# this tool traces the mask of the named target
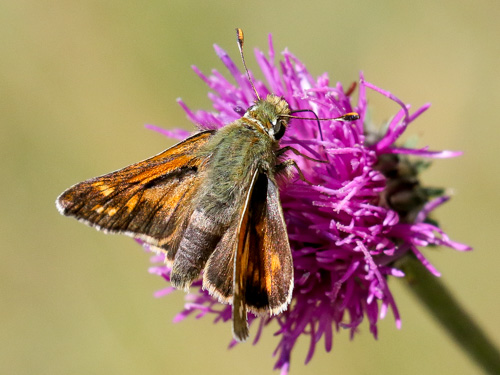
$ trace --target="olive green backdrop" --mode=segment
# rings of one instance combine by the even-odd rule
[[[156,300],[152,293],[166,285],[159,277],[148,274],[149,256],[129,238],[105,235],[58,214],[53,201],[59,193],[72,184],[156,154],[174,142],[143,128],[145,124],[194,129],[174,100],[180,96],[194,108],[209,108],[206,87],[189,68],[193,63],[207,73],[214,67],[223,70],[211,47],[218,42],[239,64],[234,27],[245,29],[248,65],[255,71],[254,45],[267,50],[267,34],[273,33],[277,52],[288,46],[317,75],[327,70],[332,80],[350,84],[363,69],[367,79],[417,107],[429,101],[434,106],[408,130],[433,149],[464,149],[464,157],[438,161],[423,177],[429,185],[453,187],[454,199],[435,213],[450,237],[476,247],[474,252],[465,254],[446,249],[425,252],[442,273],[443,278],[498,345],[500,341],[499,264],[499,137],[498,109],[500,101],[499,1],[368,1],[196,1],[85,1],[3,0],[0,4],[0,122],[1,183],[0,230],[2,247],[0,264],[1,306],[0,374],[22,374],[227,374],[271,373],[275,359],[270,356],[277,342],[269,328],[257,346],[246,344],[229,351],[230,325],[213,325],[210,318],[170,323],[183,304],[183,293]],[[303,365],[309,341],[303,339],[293,353],[291,374],[470,374],[479,372],[396,279],[390,282],[403,318],[403,329],[397,330],[391,313],[380,325],[380,340],[373,340],[365,323],[352,343],[344,331],[335,336],[333,352],[326,355],[321,342],[310,365]],[[376,121],[383,122],[399,108],[374,93],[369,93]]]

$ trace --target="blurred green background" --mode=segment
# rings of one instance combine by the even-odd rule
[[[252,51],[255,45],[267,51],[267,35],[272,32],[277,52],[288,47],[305,62],[314,76],[328,70],[331,79],[349,85],[363,69],[368,80],[416,106],[432,101],[433,107],[407,131],[420,138],[419,146],[466,151],[461,158],[437,161],[423,177],[428,185],[454,187],[455,198],[436,212],[436,217],[453,239],[473,245],[476,251],[464,254],[445,249],[424,252],[442,273],[443,278],[495,342],[500,345],[499,234],[498,111],[500,100],[499,1],[311,1],[307,2],[273,1],[232,2],[216,1],[83,1],[5,0],[0,3],[0,99],[2,174],[0,229],[2,245],[0,268],[1,288],[1,321],[0,374],[62,374],[271,373],[275,360],[271,355],[277,342],[269,328],[257,347],[247,343],[229,351],[230,325],[213,325],[210,319],[170,323],[183,304],[183,292],[160,299],[153,298],[153,292],[166,286],[161,278],[148,274],[149,258],[130,238],[106,235],[59,215],[53,202],[58,194],[74,183],[141,160],[168,147],[174,142],[143,128],[144,124],[194,129],[174,100],[180,96],[193,108],[209,109],[206,87],[189,68],[193,63],[207,73],[214,67],[223,70],[211,47],[214,42],[226,49],[239,64],[234,28],[241,27],[245,30],[248,66],[256,72]],[[391,313],[379,326],[380,338],[375,342],[364,323],[353,343],[343,331],[335,336],[333,352],[326,354],[321,342],[311,363],[303,366],[308,344],[304,339],[292,354],[292,374],[470,374],[479,372],[400,283],[392,279],[391,285],[403,318],[403,329],[397,330]],[[375,93],[369,93],[376,121],[382,122],[395,113],[397,107]]]

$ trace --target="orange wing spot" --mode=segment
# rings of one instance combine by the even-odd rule
[[[111,217],[112,216],[116,214],[118,210],[115,208],[110,208],[106,210],[106,214]]]
[[[272,278],[271,274],[266,274],[265,279],[266,286],[266,290],[269,295],[271,295],[272,287]]]
[[[98,188],[104,196],[108,196],[108,195],[112,194],[115,189],[112,187],[103,183],[104,182],[100,181],[93,184],[93,186]]]
[[[103,212],[104,208],[103,206],[98,204],[99,205],[94,206],[92,209],[92,211],[96,211],[99,215],[100,214]]]
[[[129,213],[134,209],[137,204],[139,199],[137,195],[134,195],[132,198],[127,201],[126,206]]]
[[[281,268],[281,263],[278,255],[273,253],[271,261],[271,265],[272,273],[276,273],[275,272],[280,270]]]

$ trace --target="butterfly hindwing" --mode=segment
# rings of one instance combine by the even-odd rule
[[[196,153],[212,136],[213,132],[207,131],[196,134],[159,154],[146,160],[129,166],[117,171],[76,184],[61,194],[56,201],[59,210],[63,215],[72,216],[103,231],[126,234],[144,240],[148,243],[157,247],[163,247],[167,252],[173,249],[167,256],[172,259],[175,246],[171,246],[172,242],[179,242],[184,228],[183,223],[190,215],[193,209],[190,204],[179,204],[183,202],[190,202],[196,193],[200,182],[200,170],[203,166],[204,159],[196,157]]]
[[[239,222],[235,220],[222,237],[207,262],[203,276],[203,287],[208,290],[210,294],[217,298],[221,303],[232,303],[233,287],[233,274],[235,247],[237,236],[238,226]]]
[[[224,231],[224,226],[212,217],[209,217],[202,207],[196,207],[190,217],[185,230],[179,244],[171,272],[171,281],[173,286],[187,291],[191,283],[200,276],[200,273],[219,242]]]

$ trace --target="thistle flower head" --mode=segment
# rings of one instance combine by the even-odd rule
[[[256,59],[266,81],[252,79],[261,98],[271,93],[281,96],[288,102],[292,110],[312,109],[319,118],[335,118],[349,112],[357,112],[361,117],[355,122],[321,121],[321,137],[316,121],[293,119],[280,142],[281,146],[291,145],[303,153],[329,162],[319,163],[298,156],[294,158],[310,185],[297,178],[282,184],[280,195],[293,256],[295,282],[292,302],[287,311],[276,316],[258,317],[249,314],[249,324],[257,326],[254,342],[258,341],[265,327],[273,320],[280,326],[275,335],[279,338],[276,367],[287,373],[292,349],[300,336],[310,336],[310,349],[305,362],[311,359],[317,344],[323,339],[326,351],[331,351],[334,332],[341,328],[348,329],[353,337],[364,318],[368,320],[371,333],[377,337],[377,322],[391,310],[398,328],[401,324],[400,315],[388,285],[388,278],[405,276],[394,264],[396,260],[408,254],[416,256],[435,276],[440,274],[426,259],[421,250],[435,245],[444,246],[460,251],[469,250],[468,246],[452,241],[429,217],[431,212],[449,199],[441,189],[426,188],[419,184],[418,173],[429,164],[421,159],[455,157],[459,152],[406,148],[397,144],[398,139],[408,126],[430,107],[428,103],[415,111],[390,93],[378,88],[360,76],[357,102],[353,98],[354,86],[347,90],[339,83],[331,84],[326,73],[314,79],[302,62],[286,49],[282,54],[283,60],[276,62],[271,39],[268,56],[256,49]],[[214,47],[235,83],[216,71],[207,77],[197,67],[192,68],[208,86],[214,111],[191,111],[183,101],[178,101],[189,117],[200,129],[217,129],[239,118],[255,99],[255,94],[245,75],[219,46]],[[194,283],[183,310],[174,320],[179,321],[192,314],[199,316],[212,315],[216,321],[231,321],[231,306],[220,304],[206,292],[199,281]],[[398,103],[401,108],[381,131],[373,130],[367,119],[367,89],[373,90]],[[164,265],[157,265],[150,270],[169,280],[170,269]],[[154,128],[167,136],[186,137],[185,131],[166,131]],[[166,295],[174,289],[169,287],[156,295]],[[152,261],[162,263],[164,258],[156,255]]]

